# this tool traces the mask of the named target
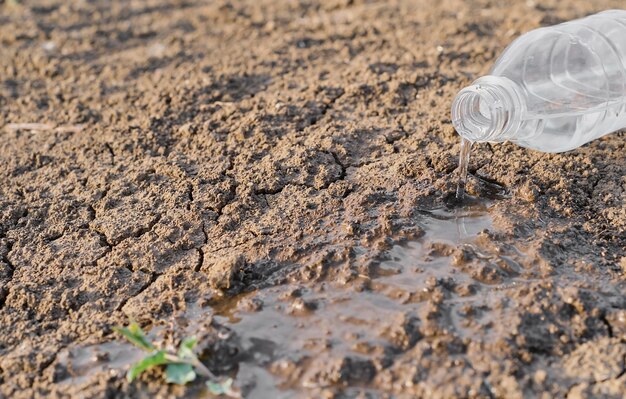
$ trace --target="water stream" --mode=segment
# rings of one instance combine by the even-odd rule
[[[459,160],[459,178],[456,191],[456,199],[460,201],[464,198],[466,184],[467,182],[467,177],[471,148],[473,143],[466,138],[462,138],[461,145],[460,155]]]

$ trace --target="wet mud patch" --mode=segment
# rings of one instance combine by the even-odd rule
[[[331,279],[317,280],[313,283],[298,282],[298,273],[287,274],[286,283],[214,302],[209,312],[214,313],[216,321],[229,328],[235,335],[238,348],[236,378],[246,396],[263,398],[290,397],[299,392],[315,396],[330,392],[341,392],[349,397],[360,394],[377,396],[394,389],[390,376],[396,363],[408,357],[418,344],[429,345],[448,339],[450,347],[441,350],[453,357],[467,357],[467,344],[488,345],[507,330],[513,299],[511,293],[519,285],[526,285],[533,277],[517,259],[524,257],[517,248],[500,243],[489,214],[490,200],[468,197],[464,203],[454,208],[445,206],[421,211],[418,224],[424,233],[420,238],[395,245],[381,255],[371,266],[367,273],[361,273],[348,283],[340,283]]]

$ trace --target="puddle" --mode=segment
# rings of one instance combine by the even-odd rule
[[[307,388],[318,388],[334,384],[348,384],[363,395],[376,369],[384,368],[389,356],[400,347],[410,347],[423,334],[412,323],[420,323],[437,295],[445,295],[445,300],[438,309],[443,313],[451,333],[462,338],[471,336],[473,340],[490,340],[491,328],[501,322],[480,314],[480,310],[496,306],[506,300],[506,289],[516,282],[514,274],[505,284],[481,281],[463,266],[462,254],[470,254],[474,265],[505,263],[506,255],[490,253],[476,244],[476,238],[482,231],[494,229],[488,212],[489,202],[480,202],[456,209],[441,208],[423,211],[420,223],[426,234],[418,240],[392,247],[371,276],[364,278],[367,288],[363,289],[363,284],[341,285],[332,281],[310,285],[281,285],[246,294],[229,301],[228,305],[214,308],[216,320],[234,330],[242,354],[236,379],[246,396],[258,398],[287,398]],[[250,310],[249,301],[255,301],[254,311]]]
[[[62,384],[81,385],[88,382],[93,375],[103,372],[117,372],[142,359],[146,355],[141,350],[127,343],[118,341],[114,341],[106,343],[68,349],[61,351],[57,357],[57,361],[64,366],[64,374],[57,377],[57,383]]]

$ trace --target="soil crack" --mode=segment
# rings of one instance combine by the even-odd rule
[[[199,272],[204,262],[204,258],[205,256],[203,247],[208,244],[208,234],[205,226],[203,222],[202,226],[202,230],[204,237],[204,243],[198,248],[197,249],[199,254],[199,258],[198,263],[194,269],[195,272]]]
[[[320,111],[313,119],[309,125],[299,130],[302,131],[306,128],[311,128],[317,125],[326,115],[330,109],[332,109],[337,100],[345,94],[345,90],[339,86],[335,91],[334,95],[330,96],[330,100],[322,106]]]
[[[340,166],[341,171],[340,176],[336,181],[340,181],[345,179],[347,175],[347,168],[340,160],[337,154],[333,151],[327,151],[328,154],[332,156],[336,164]]]
[[[13,279],[16,269],[15,265],[9,260],[8,255],[12,250],[14,243],[7,240],[7,255],[3,255],[1,259],[8,267],[9,269],[5,286],[6,288],[0,291],[0,310],[4,309],[9,292],[8,285]],[[6,234],[1,238],[6,239]]]
[[[117,306],[115,310],[120,312],[123,308],[130,300],[139,296],[148,289],[151,285],[155,283],[158,278],[163,274],[161,273],[152,272],[149,281],[141,287],[137,293],[121,301],[119,305]]]
[[[115,153],[113,149],[109,143],[104,143],[105,148],[106,148],[109,153],[111,157],[111,165],[115,165]]]

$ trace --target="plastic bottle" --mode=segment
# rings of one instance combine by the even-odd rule
[[[554,26],[537,29],[521,36],[508,47],[493,67],[490,75],[482,77],[460,92],[454,100],[452,108],[452,121],[458,133],[471,142],[502,142],[508,140],[525,147],[546,152],[559,152],[571,150],[599,137],[626,127],[626,10],[611,10]]]

